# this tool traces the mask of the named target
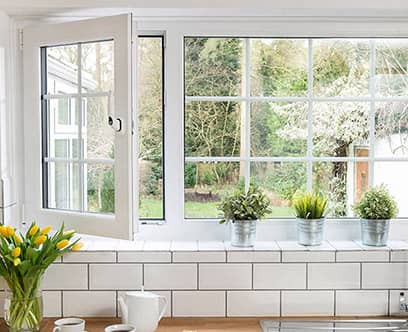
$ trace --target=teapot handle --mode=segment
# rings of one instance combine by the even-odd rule
[[[159,305],[161,300],[162,302],[162,308],[160,313],[159,316],[158,320],[160,320],[162,318],[166,311],[168,304],[167,298],[164,296],[159,296]]]

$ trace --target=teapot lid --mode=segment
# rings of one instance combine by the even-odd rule
[[[143,291],[136,291],[126,292],[126,296],[135,297],[153,298],[159,297],[159,295],[154,293],[142,290]]]

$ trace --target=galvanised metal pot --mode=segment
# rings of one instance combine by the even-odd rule
[[[251,247],[255,245],[256,235],[256,226],[257,220],[236,220],[231,222],[231,245],[238,247]]]
[[[361,219],[361,230],[362,242],[364,245],[380,247],[381,246],[386,246],[387,244],[389,232],[389,227],[390,219]]]
[[[297,229],[298,243],[307,246],[312,246],[319,245],[322,243],[324,231],[324,226],[325,218],[315,219],[310,219],[296,218],[297,224]]]

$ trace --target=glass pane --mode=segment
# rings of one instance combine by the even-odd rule
[[[54,163],[52,162],[47,164],[48,168],[48,202],[47,207],[52,208],[61,209],[78,210],[80,209],[79,190],[79,168],[77,163],[60,162]]]
[[[185,50],[185,92],[186,96],[236,96],[241,95],[241,84],[244,73],[243,67],[244,57],[244,43],[242,39],[236,38],[217,38],[187,37],[184,42]]]
[[[114,174],[113,165],[107,164],[84,164],[84,174],[86,174],[87,179],[85,185],[85,191],[86,195],[85,199],[87,206],[85,210],[91,212],[114,213],[115,209],[115,191]]]
[[[83,92],[102,92],[113,91],[114,77],[114,41],[102,41],[100,42],[95,42],[82,44],[81,47],[82,83],[82,88]]]
[[[408,157],[408,103],[403,102],[376,103],[375,124],[375,156],[382,157]]]
[[[47,94],[55,94],[78,93],[78,45],[66,45],[64,46],[47,47]]]
[[[344,39],[340,40],[326,39],[313,40],[313,91],[314,95],[327,97],[332,96],[361,96],[369,94],[370,66],[370,48],[368,40],[362,40]]]
[[[251,39],[251,96],[303,96],[307,95],[307,89],[308,85],[307,81],[308,75],[307,71],[308,63],[308,44],[307,40],[295,39]]]
[[[139,147],[139,217],[146,219],[164,219],[163,181],[163,82],[163,68],[162,43],[163,39],[160,37],[138,37],[138,82],[137,86]]]
[[[86,122],[82,131],[82,136],[85,143],[86,141],[86,151],[85,158],[94,159],[104,158],[109,159],[114,159],[114,146],[115,132],[108,125],[108,97],[92,97],[92,98],[83,98],[83,108],[86,115]]]
[[[330,217],[353,217],[352,206],[356,200],[360,198],[362,193],[368,188],[368,183],[369,173],[368,162],[317,162],[313,164],[313,190],[324,194],[328,199],[328,208],[327,215]]]
[[[244,134],[246,130],[241,130],[241,110],[240,103],[232,102],[190,102],[185,104],[185,156],[240,156],[241,143],[241,133]]]
[[[184,171],[185,193],[185,218],[218,218],[221,214],[217,208],[222,196],[236,189],[238,184],[244,187],[244,181],[239,182],[240,174],[244,174],[245,167],[245,163],[234,162],[204,163],[192,163],[186,162]]]
[[[77,158],[76,152],[78,151],[78,125],[74,123],[73,118],[74,114],[77,112],[76,101],[74,98],[62,98],[58,99],[53,99],[49,100],[48,107],[49,126],[48,127],[48,157],[69,158]],[[61,121],[63,117],[64,121]]]
[[[396,200],[399,210],[398,217],[403,218],[408,217],[408,205],[406,204],[408,193],[408,188],[406,185],[406,179],[408,166],[408,162],[374,162],[374,185],[386,184],[391,194]]]
[[[376,94],[379,96],[408,96],[408,40],[404,39],[384,39],[384,40],[375,40],[376,48],[376,71],[375,75],[376,89]]]
[[[268,156],[272,157],[293,156],[303,156],[306,154],[307,142],[307,103],[264,103],[259,102],[251,104],[251,156]]]
[[[268,216],[269,218],[286,217],[294,217],[295,215],[293,208],[291,206],[291,201],[294,194],[297,190],[306,190],[306,163],[300,162],[289,163],[281,162],[253,162],[251,165],[251,181],[259,185],[260,187],[268,197],[271,203],[272,211]]]
[[[333,102],[327,103],[323,102],[313,103],[313,154],[316,156],[327,156],[344,157],[350,155],[350,148],[354,145],[361,145],[368,146],[369,128],[369,122],[368,118],[369,112],[369,103],[347,102]]]

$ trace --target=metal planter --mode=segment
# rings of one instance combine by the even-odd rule
[[[387,245],[389,232],[389,227],[390,219],[361,219],[361,230],[362,242],[364,245],[373,246],[379,247]]]
[[[255,245],[256,235],[256,226],[257,220],[236,220],[231,223],[231,245],[238,247],[251,247]]]
[[[298,243],[307,246],[314,246],[319,245],[322,243],[324,231],[324,224],[325,220],[324,218],[318,219],[310,219],[296,218],[297,224],[297,231]]]

